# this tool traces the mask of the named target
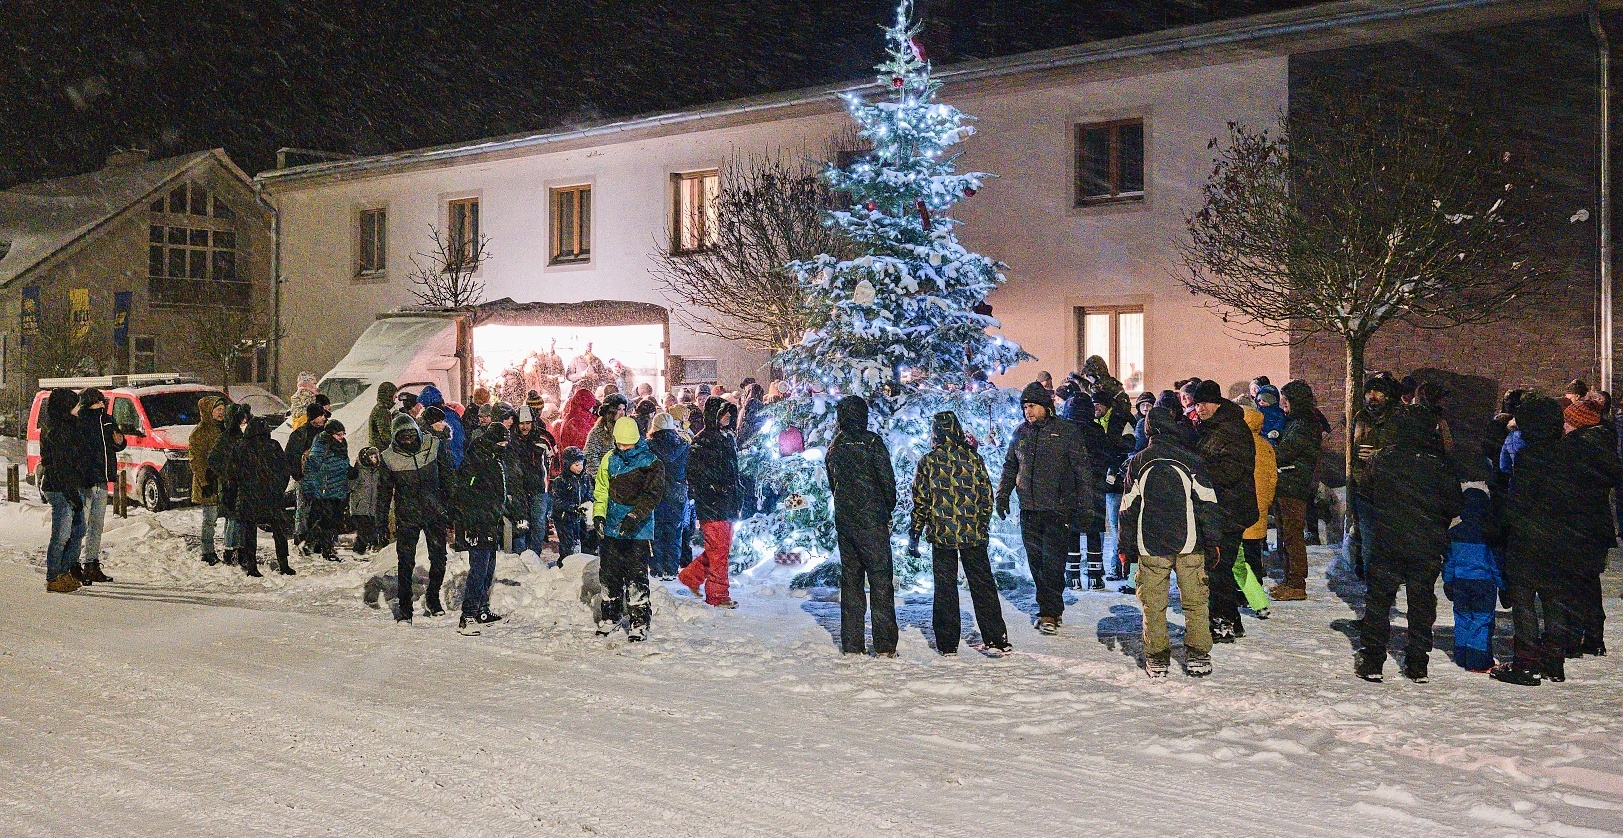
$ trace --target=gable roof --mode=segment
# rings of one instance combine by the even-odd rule
[[[20,185],[0,193],[0,287],[4,287],[89,236],[130,206],[142,203],[208,161],[216,161],[251,189],[252,181],[227,156],[222,148],[100,170],[90,173]]]
[[[1111,69],[1137,76],[1167,68],[1169,62],[1192,60],[1209,63],[1319,49],[1358,42],[1388,40],[1420,32],[1492,26],[1521,20],[1586,13],[1591,7],[1609,11],[1623,6],[1623,0],[1340,0],[1281,11],[1174,28],[991,59],[967,61],[936,68],[934,77],[948,86],[1020,77],[1035,79],[1062,74]],[[576,145],[608,144],[668,133],[703,130],[737,121],[764,121],[839,110],[842,94],[883,92],[876,81],[863,80],[784,91],[706,105],[687,111],[648,114],[375,155],[262,171],[254,179],[270,189],[457,164],[471,158],[520,154]]]

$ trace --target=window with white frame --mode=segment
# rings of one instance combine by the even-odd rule
[[[590,256],[591,208],[592,188],[587,185],[552,188],[550,202],[552,251],[551,260],[554,264],[587,261]]]
[[[357,215],[357,236],[358,242],[356,275],[360,277],[376,276],[385,272],[387,267],[387,210],[383,208],[367,208],[359,211]]]
[[[719,172],[713,170],[673,174],[674,200],[672,240],[673,253],[693,253],[713,248],[718,240],[716,201],[719,195]]]
[[[1143,119],[1127,119],[1098,123],[1077,125],[1075,131],[1075,157],[1076,207],[1094,204],[1143,200],[1145,193],[1145,133]]]
[[[1121,381],[1125,390],[1134,393],[1141,392],[1145,385],[1144,348],[1144,312],[1142,306],[1091,306],[1076,308],[1076,317],[1078,354],[1076,368],[1081,370],[1088,356],[1099,356],[1107,362],[1112,375]]]

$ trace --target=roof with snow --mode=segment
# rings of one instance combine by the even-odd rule
[[[143,202],[206,162],[215,160],[251,188],[251,180],[229,158],[221,148],[161,159],[109,167],[90,173],[20,185],[0,193],[0,287],[4,287],[58,253],[89,236],[131,205]]]
[[[1102,67],[1134,75],[1164,69],[1166,61],[1187,60],[1192,54],[1207,62],[1400,37],[1420,31],[1477,28],[1543,17],[1584,13],[1592,6],[1607,10],[1623,7],[1623,0],[1347,0],[984,60],[967,61],[936,69],[934,77],[948,85],[1024,76],[1033,78]],[[572,143],[614,143],[656,133],[701,130],[729,120],[770,120],[819,109],[837,109],[841,95],[878,91],[878,83],[870,80],[772,93],[710,105],[688,111],[651,114],[370,156],[258,172],[256,182],[272,187],[393,173],[415,168],[451,165],[468,158],[519,153]]]

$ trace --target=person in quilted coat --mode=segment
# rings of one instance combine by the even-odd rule
[[[989,524],[993,508],[993,489],[983,460],[966,439],[959,418],[951,411],[937,412],[932,421],[932,449],[920,459],[913,485],[913,511],[910,529],[910,553],[916,554],[918,541],[925,537],[930,542],[935,586],[932,619],[938,653],[946,655],[956,654],[961,632],[958,587],[958,568],[961,563],[969,584],[976,622],[984,642],[982,649],[989,654],[1002,655],[1012,650],[989,560],[988,551]]]

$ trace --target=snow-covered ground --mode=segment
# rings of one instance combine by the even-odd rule
[[[46,527],[42,508],[0,504],[0,832],[4,835],[590,835],[639,836],[795,835],[1584,836],[1623,834],[1623,663],[1618,656],[1570,662],[1568,683],[1519,690],[1458,669],[1437,652],[1430,684],[1361,682],[1350,674],[1350,602],[1324,588],[1328,550],[1317,553],[1312,602],[1277,605],[1271,621],[1247,620],[1249,638],[1215,651],[1214,677],[1150,682],[1136,666],[1137,602],[1115,594],[1085,594],[1069,607],[1060,636],[1038,637],[1014,605],[1007,605],[1016,656],[937,658],[918,627],[929,611],[919,596],[907,607],[900,659],[841,658],[826,626],[829,604],[789,594],[779,577],[740,584],[738,612],[709,611],[681,590],[657,592],[653,640],[643,645],[593,638],[577,588],[563,572],[503,559],[492,605],[512,617],[473,639],[456,635],[450,616],[402,628],[360,601],[365,579],[390,563],[293,559],[300,575],[254,580],[195,560],[195,509],[113,521],[105,542],[115,583],[48,597],[38,565]]]

